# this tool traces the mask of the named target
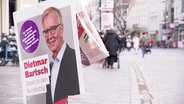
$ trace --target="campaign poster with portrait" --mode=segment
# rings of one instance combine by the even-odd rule
[[[31,7],[22,9],[17,11],[13,13],[15,27],[16,37],[18,48],[20,64],[23,93],[24,104],[46,104],[48,92],[51,92],[50,96],[54,104],[61,104],[62,100],[68,97],[68,96],[72,96],[80,94],[84,92],[82,73],[81,68],[82,70],[80,51],[79,47],[76,17],[76,9],[75,2],[72,2],[72,0],[49,0],[37,4]],[[58,9],[62,16],[62,22],[58,22],[57,24],[52,23],[55,19],[49,21],[45,21],[49,19],[42,18],[43,12],[50,7],[53,7]],[[62,32],[62,37],[64,41],[62,45],[62,48],[57,51],[57,45],[61,43],[60,34],[58,39],[57,35]],[[53,79],[55,78],[54,85],[52,85],[52,79],[52,75],[57,77],[53,77]],[[53,68],[59,69],[54,75],[55,71]],[[48,14],[44,17],[49,17]],[[53,91],[48,91],[49,88]]]

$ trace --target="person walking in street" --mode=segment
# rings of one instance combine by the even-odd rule
[[[120,54],[121,51],[122,49],[122,43],[121,38],[122,40],[122,36],[123,35],[119,34],[120,41],[119,45],[119,49],[118,49]]]
[[[62,20],[62,16],[60,10],[54,7],[49,7],[44,11],[42,15],[42,19],[43,33],[45,37],[46,43],[48,47],[53,54],[52,56],[52,60],[53,60],[50,65],[51,67],[51,76],[49,77],[50,81],[50,84],[47,85],[46,102],[46,104],[67,104],[69,95],[75,95],[80,93],[78,76],[77,69],[77,64],[76,59],[75,50],[69,47],[69,45],[65,42],[63,37],[64,35],[64,25]]]
[[[153,47],[153,43],[154,43],[152,39],[150,37],[149,43],[149,47],[152,48]]]
[[[117,55],[119,54],[117,54],[119,46],[120,40],[119,36],[117,35],[114,28],[113,28],[109,30],[106,30],[106,34],[103,39],[104,45],[105,43],[106,48],[109,53],[109,57],[107,57],[108,67],[112,69],[113,69],[113,65],[116,60],[117,60]]]
[[[144,32],[140,40],[140,44],[142,53],[142,57],[144,58],[146,51],[146,45],[148,44],[148,40],[145,34]]]
[[[126,48],[126,36],[125,35],[121,35],[120,42],[120,47],[119,52],[120,52]]]
[[[130,52],[131,48],[132,44],[131,46],[132,40],[130,35],[129,34],[126,40],[126,44],[128,52],[129,50]]]
[[[135,54],[137,54],[139,49],[139,39],[136,34],[133,39],[133,45],[135,50]]]
[[[98,32],[101,39],[103,40],[104,35],[103,30],[101,30]]]
[[[182,35],[182,39],[183,49],[184,47],[184,35]]]

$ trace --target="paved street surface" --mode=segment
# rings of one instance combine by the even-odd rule
[[[136,70],[140,70],[142,73],[141,72],[138,76],[142,76],[140,74],[142,74],[144,81],[147,86],[148,93],[152,95],[153,98],[149,101],[152,102],[149,104],[184,104],[184,63],[183,65],[184,59],[184,49],[164,49],[160,50],[158,49],[154,49],[156,50],[152,50],[152,54],[146,56],[144,59],[138,58],[134,55],[135,56],[130,59],[136,63],[138,67]],[[145,97],[144,94],[141,94],[141,97]],[[144,98],[145,100],[150,98]]]
[[[4,67],[0,66],[0,83],[1,81],[0,88],[0,104],[23,104],[22,95],[22,91],[21,80],[19,67],[15,66],[15,67],[10,66],[13,64],[9,63]]]
[[[86,94],[72,97],[69,102],[69,104],[184,104],[184,63],[183,65],[184,59],[184,49],[152,49],[152,54],[146,54],[145,58],[141,58],[141,52],[138,54],[134,54],[134,49],[129,52],[125,50],[125,51],[120,54],[120,62],[121,64],[120,69],[103,69],[100,63],[95,64],[84,70],[84,78],[85,84]]]
[[[102,68],[102,63],[100,62],[94,64],[87,68],[83,69],[84,80],[84,84],[86,93],[80,95],[74,96],[69,97],[69,104],[184,104],[184,63],[183,65],[184,59],[184,49],[152,49],[152,54],[146,54],[145,58],[141,58],[141,52],[138,54],[134,54],[134,50],[122,52],[119,57],[120,61],[120,69],[117,68],[117,63],[114,64],[115,69],[110,69]],[[9,64],[4,67],[0,67],[0,79],[1,83],[0,88],[0,100],[1,104],[23,104],[22,98],[21,83],[20,76],[19,67],[13,67]]]
[[[102,68],[102,63],[100,63],[100,62],[89,67],[85,69],[83,74],[84,76],[84,80],[86,93],[78,96],[71,97],[69,101],[69,104],[130,104],[131,100],[130,98],[131,92],[131,84],[130,71],[128,65],[128,63],[124,61],[121,61],[121,64],[120,69],[117,69],[117,64],[118,63],[114,64],[115,69],[110,69]],[[123,58],[121,55],[120,58]]]

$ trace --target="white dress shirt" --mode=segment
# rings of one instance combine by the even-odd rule
[[[66,48],[66,43],[64,43],[57,56],[55,60],[53,59],[52,58],[53,62],[53,66],[51,72],[51,88],[52,100],[54,103],[55,86],[56,88],[57,79],[59,71],[61,60],[62,62],[63,55]]]

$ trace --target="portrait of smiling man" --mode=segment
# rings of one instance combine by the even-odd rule
[[[42,16],[42,20],[43,32],[45,39],[47,45],[49,49],[52,53],[52,59],[50,65],[50,70],[51,68],[50,74],[51,72],[50,79],[50,84],[47,85],[46,102],[46,104],[67,104],[69,95],[75,95],[80,93],[79,86],[79,80],[78,76],[77,67],[76,57],[75,50],[69,47],[69,46],[64,40],[63,36],[64,26],[61,12],[60,11],[60,10],[54,7],[49,7],[43,12]]]

